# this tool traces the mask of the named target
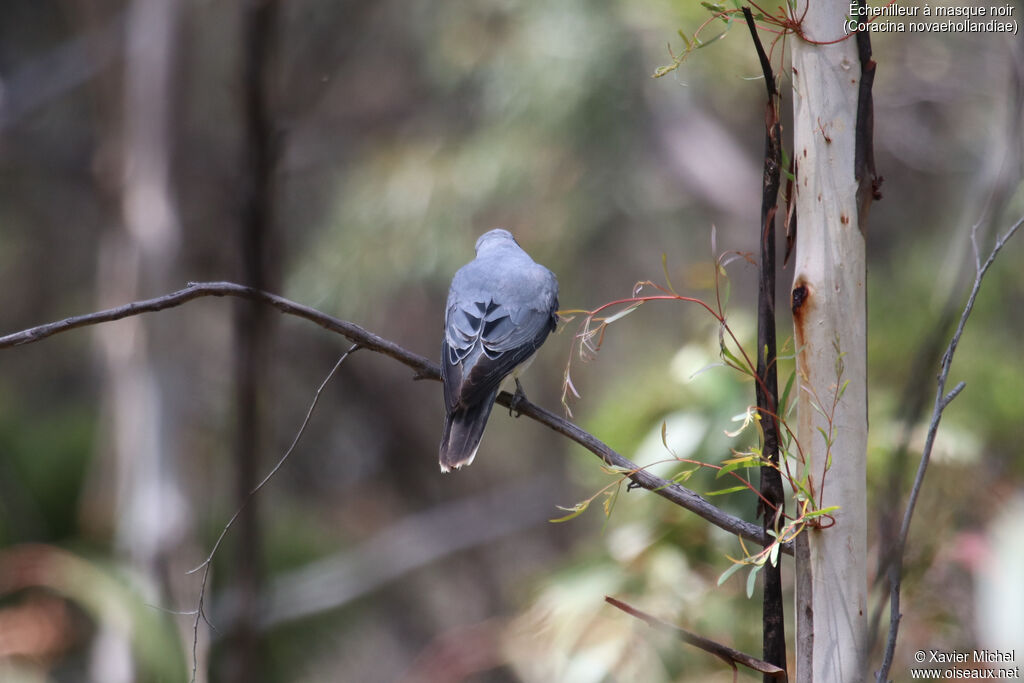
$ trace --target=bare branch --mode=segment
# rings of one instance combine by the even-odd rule
[[[199,594],[193,622],[192,665],[191,682],[195,681],[198,663],[197,651],[198,645],[198,633],[200,621],[205,619],[204,604],[209,575],[213,560],[223,540],[248,503],[277,473],[294,450],[306,428],[323,390],[347,358],[359,348],[359,344],[354,344],[339,359],[318,388],[303,420],[291,444],[275,465],[265,476],[248,494],[223,528],[206,559],[198,566],[187,573],[191,574],[203,570]]]
[[[930,459],[937,431],[945,408],[963,390],[965,383],[961,382],[947,394],[945,388],[954,355],[967,322],[971,314],[985,274],[1007,242],[1024,224],[1024,216],[1015,222],[996,242],[984,263],[979,259],[973,228],[972,236],[976,257],[976,275],[971,291],[951,340],[942,358],[931,419],[921,457],[895,546],[895,557],[889,568],[890,600],[890,628],[881,666],[876,675],[876,682],[886,681],[891,668],[900,625],[900,595],[902,576],[903,560],[912,517]]]
[[[943,398],[942,403],[943,408],[946,406],[965,388],[966,384],[965,382],[961,381]]]
[[[0,349],[38,341],[53,335],[86,326],[123,319],[130,316],[170,309],[204,296],[232,296],[267,303],[282,313],[310,321],[328,330],[342,335],[362,348],[391,357],[415,371],[414,379],[440,380],[440,371],[437,364],[357,325],[325,314],[312,308],[254,288],[228,282],[192,283],[184,289],[162,296],[42,325],[0,337]],[[724,530],[763,545],[768,537],[760,526],[726,513],[695,492],[672,481],[650,474],[578,426],[524,399],[515,404],[516,410],[579,444],[609,464],[630,472],[629,477],[634,483],[690,511]],[[496,402],[510,408],[513,395],[502,391]],[[792,543],[782,545],[783,553],[793,555]]]
[[[184,289],[165,295],[128,304],[123,306],[69,318],[0,337],[0,348],[35,342],[53,335],[86,326],[113,321],[140,314],[174,308],[195,299],[207,296],[232,296],[267,303],[283,313],[311,321],[324,328],[342,335],[366,349],[389,356],[418,371],[417,378],[440,380],[440,370],[430,361],[368,331],[355,324],[335,318],[309,307],[257,289],[229,282],[211,282],[207,283],[191,283]]]
[[[718,657],[734,668],[739,664],[784,682],[789,680],[785,670],[768,662],[759,659],[730,647],[711,640],[670,623],[609,596],[605,596],[605,601],[623,611],[645,622],[649,626],[674,633],[683,641]]]

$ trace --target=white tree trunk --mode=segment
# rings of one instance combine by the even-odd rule
[[[792,43],[792,69],[794,100],[794,153],[797,163],[796,205],[798,226],[793,297],[797,368],[800,384],[797,434],[808,461],[814,493],[822,507],[838,505],[834,526],[802,535],[797,560],[797,682],[836,683],[862,680],[866,624],[866,444],[867,440],[865,246],[858,219],[855,156],[857,104],[861,70],[854,38],[822,46],[796,38]],[[850,0],[801,0],[794,15],[803,18],[803,32],[809,39],[827,43],[845,35],[843,27]],[[830,448],[823,433],[831,438]]]
[[[182,7],[180,0],[133,0],[126,17],[126,51],[124,71],[124,119],[121,198],[122,228],[108,231],[100,245],[97,282],[98,304],[102,309],[135,300],[150,292],[168,290],[180,229],[171,178],[173,91],[176,38]],[[160,564],[182,540],[187,514],[186,500],[180,489],[175,456],[169,445],[173,435],[167,424],[168,405],[163,388],[168,382],[150,351],[173,344],[159,340],[161,321],[135,317],[95,329],[107,382],[106,409],[109,419],[101,451],[111,462],[116,544],[119,556],[130,565],[147,600],[160,603]],[[106,624],[97,637],[90,667],[92,680],[107,683],[127,682],[137,679],[132,651],[131,632],[117,632]],[[183,642],[190,642],[191,630],[182,632]],[[99,487],[109,492],[110,481]]]

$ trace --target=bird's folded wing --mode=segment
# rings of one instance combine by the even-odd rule
[[[510,307],[491,302],[457,300],[449,301],[448,322],[442,352],[442,370],[445,375],[446,404],[449,410],[481,401],[494,392],[505,377],[534,353],[554,327],[553,309],[555,305],[548,301],[539,302],[552,307],[543,311],[531,306]]]

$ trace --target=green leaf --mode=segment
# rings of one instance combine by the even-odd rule
[[[848,386],[851,380],[846,380],[842,385],[836,396],[836,404],[840,401]]]
[[[726,343],[722,343],[720,346],[721,354],[729,365],[742,373],[752,377],[753,375],[743,362],[729,350]]]
[[[658,67],[652,75],[652,78],[660,78],[676,70],[680,66],[679,62],[671,64]]]
[[[727,273],[723,272],[724,278],[724,286],[721,298],[721,304],[723,308],[727,308],[730,300],[731,290],[731,279],[729,278]]]
[[[631,313],[638,308],[642,302],[637,302],[630,305],[626,308],[607,317],[602,321],[606,324],[610,324],[622,318]]]
[[[781,544],[777,542],[772,545],[770,553],[770,560],[772,567],[777,566],[777,562],[781,545]]]
[[[811,518],[818,517],[824,515],[828,515],[835,511],[839,510],[841,506],[831,506],[824,508],[804,513],[804,518]]]
[[[709,497],[719,495],[723,495],[740,491],[744,490],[748,490],[749,487],[745,485],[736,486],[705,493],[704,495]]]
[[[693,381],[697,377],[707,371],[711,369],[716,368],[723,367],[724,363],[711,363],[697,370],[688,377],[689,381]]]
[[[668,290],[673,294],[676,294],[670,279],[669,272],[667,264],[667,253],[663,252],[662,255],[662,262],[663,272]]]
[[[788,411],[787,409],[790,393],[794,383],[796,375],[795,369],[790,375],[786,383],[779,405],[779,416],[785,419]]]
[[[813,399],[809,401],[811,406],[823,419],[828,420],[828,417],[821,406],[819,405],[817,401]]]
[[[748,599],[753,597],[754,590],[756,585],[756,578],[763,565],[755,565],[751,570],[748,576],[746,584],[746,592]]]
[[[720,586],[730,577],[737,572],[746,565],[742,563],[737,562],[734,563],[719,576],[717,583],[717,585]]]
[[[588,508],[591,501],[587,500],[581,502],[570,508],[559,506],[555,506],[559,509],[570,512],[566,516],[548,520],[552,523],[559,523],[568,521],[580,515]]]
[[[610,518],[622,486],[616,486],[614,490],[606,493],[604,502],[603,503],[603,507],[606,517]]]
[[[691,477],[693,473],[700,469],[700,466],[695,466],[689,469],[684,469],[671,477],[663,485],[650,490],[653,492],[657,492],[674,484],[679,484],[685,482]]]
[[[738,469],[747,469],[760,467],[761,463],[761,459],[756,455],[749,455],[724,461],[722,466],[716,475],[716,479],[732,472]]]
[[[805,471],[803,478],[791,482],[794,488],[795,496],[798,500],[812,500],[813,497],[807,485],[806,473]]]
[[[686,481],[699,469],[699,465],[691,468],[682,470],[671,478],[671,480],[677,483],[681,483]]]

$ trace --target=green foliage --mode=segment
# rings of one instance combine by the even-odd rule
[[[702,1],[700,5],[711,13],[711,19],[706,20],[695,32],[689,35],[681,29],[676,31],[683,42],[683,50],[678,56],[673,52],[670,45],[668,50],[672,60],[670,64],[658,67],[651,76],[655,78],[660,78],[678,69],[692,52],[698,49],[706,47],[725,37],[731,28],[734,20],[733,13],[740,8],[738,0],[731,0],[732,10],[727,9],[724,4]],[[703,36],[704,30],[714,21],[720,22],[726,26],[718,32],[708,37]]]
[[[536,258],[559,271],[558,262],[544,256],[584,235],[613,208],[593,184],[615,182],[612,177],[596,176],[587,169],[604,168],[628,186],[627,168],[610,160],[628,158],[634,127],[628,122],[633,88],[616,73],[628,56],[625,29],[583,0],[553,3],[534,0],[512,7],[500,2],[481,3],[453,2],[416,10],[417,21],[406,27],[425,56],[422,70],[412,75],[423,87],[448,93],[419,114],[420,125],[413,131],[390,131],[364,139],[353,162],[338,176],[332,209],[323,230],[300,254],[290,289],[300,299],[322,302],[325,307],[358,314],[371,291],[376,299],[431,278],[438,289],[468,257],[476,234],[501,223],[529,241]],[[451,117],[448,108],[459,102],[472,115]],[[464,245],[462,249],[441,248],[451,244]]]
[[[6,470],[6,481],[17,482],[17,490],[5,491],[0,513],[3,524],[0,530],[8,541],[22,540],[32,531],[52,540],[64,539],[77,533],[78,493],[83,486],[95,444],[95,415],[83,406],[75,404],[58,405],[50,412],[27,415],[12,401],[3,401],[9,409],[0,413],[0,448],[7,456],[1,471]]]
[[[830,512],[839,508],[821,508],[818,492],[823,490],[831,467],[834,442],[834,414],[850,382],[845,377],[844,353],[837,338],[834,342],[836,376],[830,396],[821,397],[811,387],[801,386],[802,390],[810,393],[810,404],[827,425],[816,427],[825,445],[825,461],[819,472],[812,469],[786,420],[787,406],[795,380],[795,372],[791,373],[778,406],[778,415],[762,414],[754,405],[732,420],[742,419],[739,429],[724,432],[730,438],[737,438],[752,426],[756,428],[757,444],[744,451],[733,450],[735,457],[723,460],[718,464],[681,456],[669,445],[667,419],[661,422],[660,443],[669,457],[651,462],[650,458],[638,460],[638,469],[646,470],[668,463],[684,464],[669,482],[688,481],[696,471],[705,468],[716,471],[715,480],[729,475],[742,483],[712,490],[697,488],[706,498],[748,491],[760,495],[748,477],[751,470],[769,467],[776,469],[789,484],[795,506],[793,515],[786,512],[786,505],[774,506],[774,528],[767,530],[774,542],[756,552],[747,551],[741,538],[745,556],[732,560],[733,566],[719,577],[719,586],[741,566],[751,566],[747,581],[747,597],[752,596],[757,574],[767,560],[776,565],[782,544],[791,542],[807,528],[826,528],[835,522]],[[575,338],[582,361],[595,359],[602,345],[607,327],[645,303],[694,304],[718,323],[718,352],[725,366],[754,382],[760,382],[756,368],[730,325],[721,301],[720,287],[729,281],[724,265],[730,257],[726,254],[718,257],[715,264],[715,307],[699,299],[679,295],[672,289],[664,254],[661,260],[666,281],[664,288],[647,281],[636,284],[632,297],[614,301],[590,311],[572,311],[585,316]],[[606,497],[604,508],[607,523],[621,487],[634,472],[615,468],[613,482],[602,487],[589,498],[566,509],[570,514],[552,521],[565,521],[576,518],[586,510],[592,500],[601,495]],[[777,419],[780,432],[778,462],[763,457],[764,434],[763,419]],[[567,366],[564,385],[579,397],[571,383]],[[652,287],[663,294],[643,295],[644,287]],[[760,350],[762,357],[770,356],[768,347]],[[564,404],[567,389],[563,389]],[[789,346],[785,341],[782,352]]]

